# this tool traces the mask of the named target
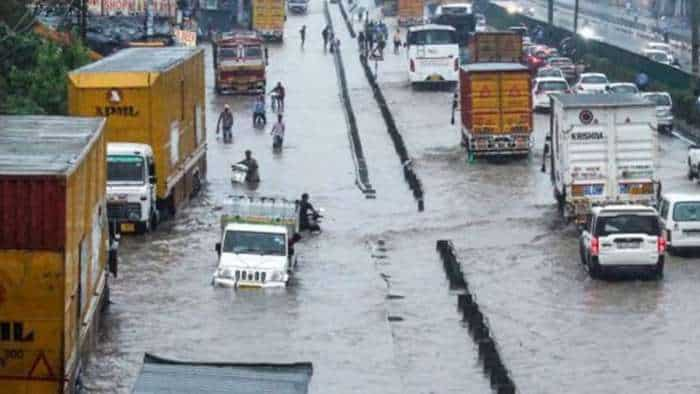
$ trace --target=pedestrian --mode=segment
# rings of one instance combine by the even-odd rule
[[[363,31],[360,31],[358,34],[358,44],[359,50],[362,56],[364,56],[365,52],[365,35]]]
[[[301,45],[302,50],[304,48],[306,29],[306,25],[303,25],[301,29],[300,28]]]
[[[283,121],[283,115],[278,113],[278,118],[277,123],[274,124],[270,133],[273,138],[273,148],[277,150],[281,149],[282,147],[286,129],[285,125]]]
[[[217,136],[219,133],[222,127],[223,129],[223,138],[224,142],[228,142],[232,140],[232,128],[234,121],[233,116],[230,110],[230,105],[226,104],[223,111],[221,112],[217,122],[217,126],[216,130]]]
[[[264,56],[265,64],[268,65],[269,63],[269,55],[267,46],[265,46],[264,49]]]
[[[260,124],[264,126],[266,124],[265,101],[264,95],[260,94],[256,99],[253,112],[253,125],[254,127]]]
[[[327,47],[329,39],[330,28],[327,24],[322,31],[323,44],[324,52],[327,50]]]
[[[380,59],[383,59],[383,52],[385,48],[386,44],[386,43],[383,36],[384,35],[380,36],[378,42],[377,41],[377,46],[379,54]]]
[[[375,36],[374,29],[372,23],[370,23],[368,27],[368,29],[366,33],[366,40],[368,44],[368,51],[370,51],[374,48],[375,42]]]
[[[397,28],[394,34],[393,42],[394,46],[394,53],[397,54],[399,53],[399,49],[401,44],[401,37],[400,30],[401,29]]]
[[[331,29],[329,36],[330,53],[334,53],[335,47],[335,36],[333,31]]]

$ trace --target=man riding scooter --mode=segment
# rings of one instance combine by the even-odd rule
[[[321,231],[319,224],[317,223],[317,219],[321,217],[318,211],[314,209],[313,205],[310,202],[308,193],[303,193],[301,197],[301,201],[299,203],[299,225],[300,231],[308,230],[312,232],[317,232]]]
[[[252,156],[252,152],[249,150],[245,150],[245,159],[236,164],[242,164],[246,166],[247,170],[245,178],[245,182],[250,183],[256,183],[260,182],[260,179],[258,171],[258,164],[256,160]]]

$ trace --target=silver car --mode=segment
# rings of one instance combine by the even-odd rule
[[[663,277],[664,261],[666,246],[666,240],[663,235],[661,224],[656,210],[647,206],[637,205],[612,205],[593,208],[591,217],[582,232],[580,238],[580,255],[582,263],[587,267],[592,278],[599,278],[607,268],[643,268],[649,270],[657,277]]]
[[[642,93],[642,97],[656,105],[656,110],[658,129],[661,132],[671,132],[673,129],[673,125],[674,117],[672,113],[672,109],[673,103],[670,94],[666,92],[646,92]]]

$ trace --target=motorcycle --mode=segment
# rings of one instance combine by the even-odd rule
[[[324,211],[321,207],[317,213],[311,212],[307,214],[308,222],[308,227],[304,230],[308,230],[312,233],[317,233],[322,231],[320,225],[322,221],[323,215],[320,213]]]

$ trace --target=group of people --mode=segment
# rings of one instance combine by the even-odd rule
[[[358,45],[363,56],[371,56],[382,59],[384,55],[384,51],[386,47],[388,38],[388,31],[386,25],[382,22],[367,21],[365,24],[365,29],[358,34]],[[402,43],[400,28],[397,28],[393,35],[393,48],[394,54],[398,54]]]
[[[336,37],[334,32],[332,28],[327,24],[322,31],[323,47],[325,52],[327,50],[332,53],[339,49],[340,45],[340,41],[338,37]]]

